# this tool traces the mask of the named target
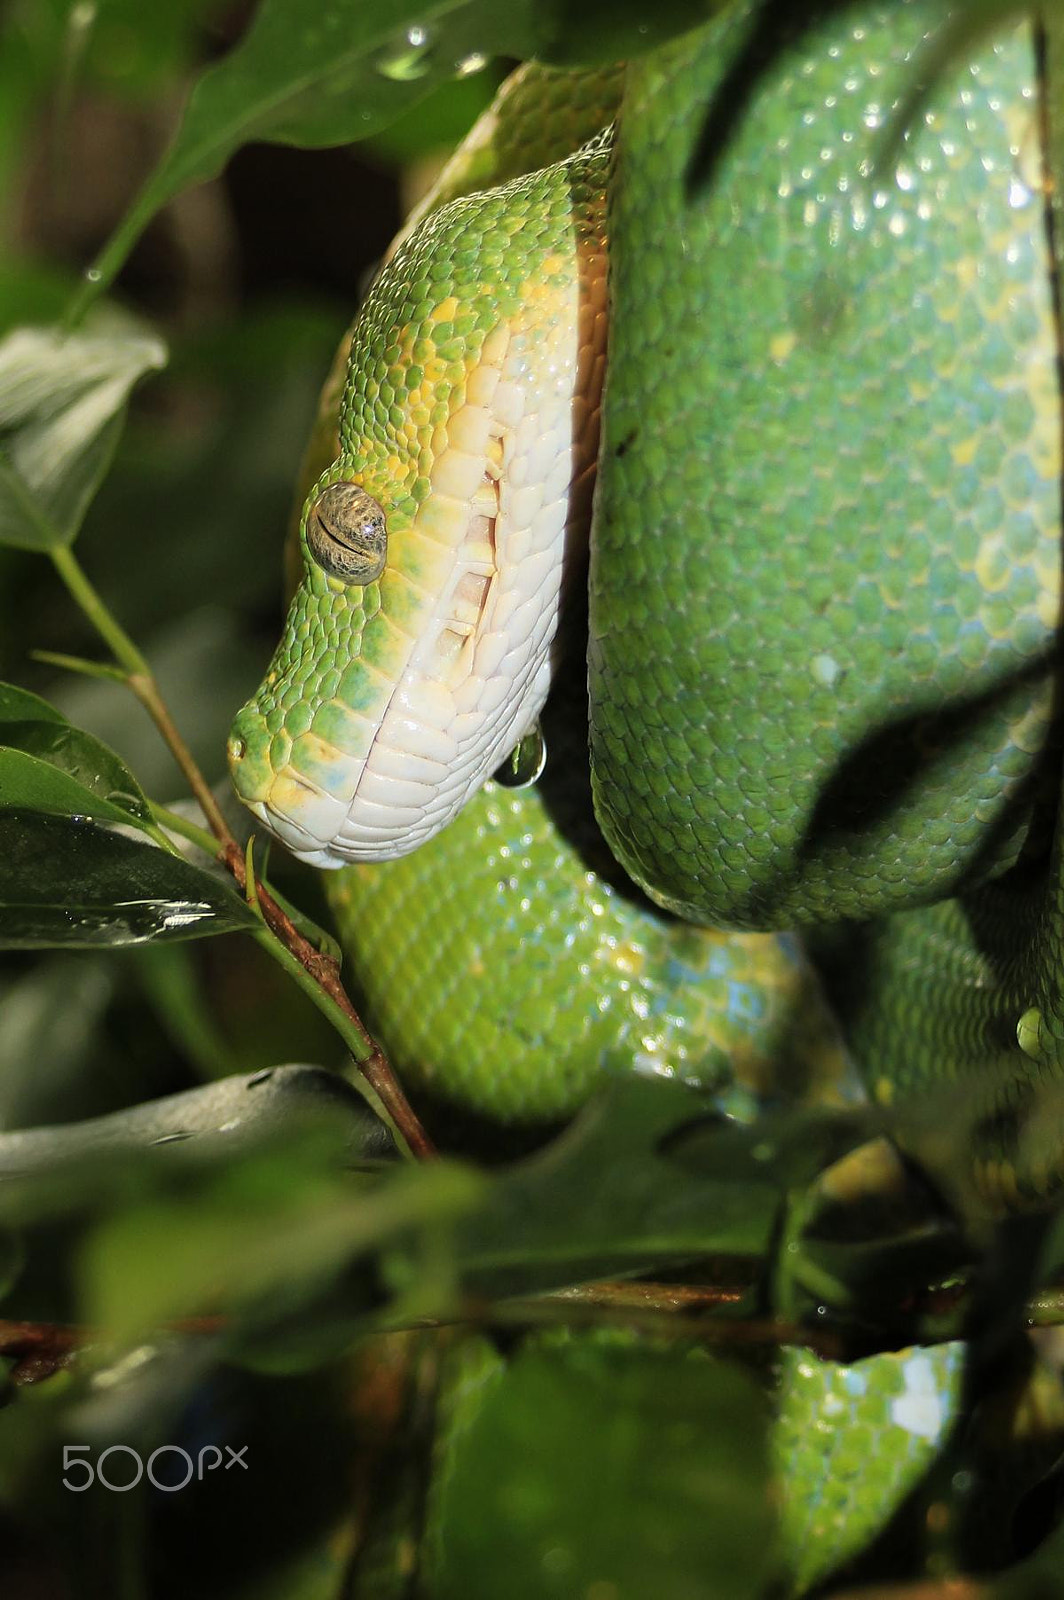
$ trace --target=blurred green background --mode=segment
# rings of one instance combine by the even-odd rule
[[[1028,1553],[1060,1518],[1061,1362],[1032,1379],[1023,1316],[1030,1283],[1060,1279],[1064,1232],[1053,1218],[972,1241],[934,1206],[893,1219],[894,1235],[806,1238],[804,1196],[813,1177],[880,1127],[861,1108],[744,1126],[675,1083],[618,1083],[554,1144],[528,1161],[480,1171],[455,1159],[419,1169],[382,1162],[366,1145],[359,1106],[336,1101],[233,1154],[222,1143],[138,1159],[128,1149],[0,1177],[0,1600],[600,1600],[725,1600],[829,1592],[823,1574],[866,1544],[865,1578],[943,1576],[960,1559],[1000,1565]],[[234,710],[259,681],[280,626],[282,549],[297,469],[322,381],[365,283],[403,216],[517,57],[608,61],[702,18],[695,0],[435,0],[422,15],[394,0],[264,0],[259,8],[209,0],[9,0],[0,11],[0,338],[21,324],[56,324],[166,150],[197,76],[239,50],[264,15],[277,24],[266,79],[310,52],[323,70],[288,107],[290,145],[231,138],[205,182],[189,183],[145,228],[116,277],[114,298],[163,334],[170,364],[135,389],[115,458],[78,538],[78,560],[152,665],[196,760],[226,806],[224,740]],[[343,1068],[343,1047],[317,1010],[245,934],[131,947],[10,951],[0,956],[0,1133],[74,1121],[291,1061]],[[122,755],[152,800],[180,803],[186,787],[146,715],[120,684],[61,673],[33,658],[38,649],[99,658],[102,647],[42,556],[0,544],[0,677],[37,692]],[[130,1479],[159,1446],[249,1457],[174,1492]],[[958,1338],[960,1296],[984,1248],[998,1298],[970,1355]],[[302,909],[325,920],[316,880],[277,854],[270,874]],[[999,1596],[1057,1594],[1058,1548]],[[110,1449],[114,1488],[80,1489],[69,1446],[96,1466]],[[719,1319],[701,1340],[674,1315],[687,1293]],[[1045,1424],[988,1444],[972,1418]],[[914,1394],[930,1405],[935,1427],[905,1425]],[[591,1292],[576,1304],[530,1298],[573,1285]],[[931,1353],[877,1354],[926,1335]],[[652,1274],[645,1303],[637,1286],[600,1280]],[[332,37],[352,59],[330,79]],[[942,1302],[909,1293],[928,1281],[944,1288]],[[792,7],[773,8],[785,37]]]

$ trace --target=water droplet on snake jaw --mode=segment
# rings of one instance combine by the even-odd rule
[[[495,781],[505,788],[518,789],[528,787],[535,783],[542,774],[546,761],[546,744],[540,727],[537,722],[521,739],[507,758],[494,774]]]

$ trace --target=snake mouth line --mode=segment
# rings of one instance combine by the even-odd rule
[[[442,624],[433,619],[434,639],[427,652],[423,667],[429,675],[453,688],[469,674],[475,649],[475,640],[484,620],[490,594],[498,576],[497,533],[499,502],[497,477],[486,469],[482,484],[473,497],[464,539],[458,550],[451,589],[442,597],[438,614],[442,612]]]
[[[497,539],[503,426],[492,419],[481,482],[466,503],[464,530],[447,580],[441,585],[432,613],[411,650],[405,671],[399,676],[379,715],[378,727],[363,761],[336,747],[330,752],[338,768],[353,769],[352,799],[329,840],[303,823],[333,810],[337,802],[327,789],[290,763],[283,772],[282,804],[276,803],[277,782],[265,798],[250,807],[299,856],[316,866],[338,866],[367,852],[376,856],[405,811],[405,837],[415,841],[437,830],[438,823],[431,793],[446,771],[461,770],[465,741],[450,741],[443,723],[455,720],[455,700],[475,671],[479,639],[490,616],[500,577]],[[458,503],[443,492],[436,498],[447,519],[462,514]],[[392,793],[386,816],[380,791],[385,785]],[[412,784],[424,784],[424,797],[410,794]],[[436,685],[447,697],[432,694]]]

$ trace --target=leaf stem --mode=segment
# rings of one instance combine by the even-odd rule
[[[151,676],[148,664],[132,640],[120,626],[92,585],[69,546],[59,545],[52,548],[49,553],[56,570],[74,599],[108,645],[116,660],[131,675],[142,674],[147,677]]]
[[[256,915],[261,918],[262,915],[254,864],[254,843],[255,837],[253,833],[248,839],[245,851],[245,891],[247,902]]]
[[[206,854],[211,857],[216,857],[218,853],[218,844],[213,834],[169,808],[149,799],[149,805],[154,819],[162,828],[178,835],[195,844]]]

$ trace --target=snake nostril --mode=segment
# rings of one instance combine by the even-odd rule
[[[241,761],[244,757],[246,753],[247,747],[245,739],[239,736],[233,736],[229,742],[229,752],[230,760],[236,762]]]

